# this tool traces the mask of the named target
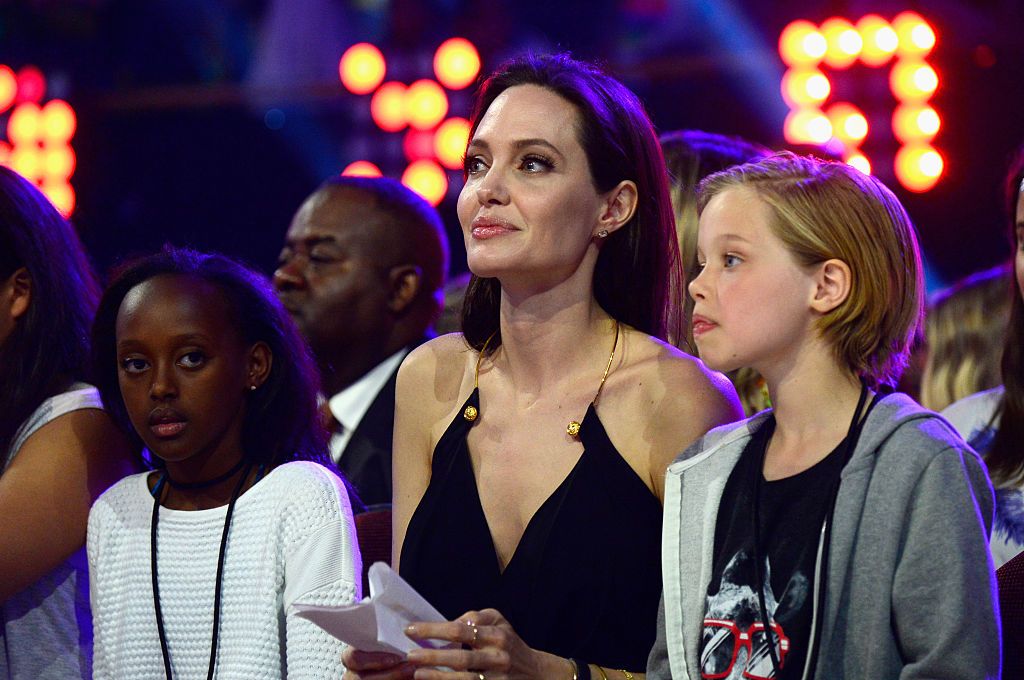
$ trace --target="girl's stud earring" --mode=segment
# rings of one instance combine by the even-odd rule
[[[255,391],[257,388],[258,387],[254,384],[252,384],[249,386],[249,390],[251,391]]]
[[[597,233],[598,238],[604,239],[608,237],[610,235],[609,234],[608,230],[603,229]]]

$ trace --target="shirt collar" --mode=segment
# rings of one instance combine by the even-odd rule
[[[330,398],[328,402],[331,413],[344,428],[348,432],[354,431],[376,397],[400,364],[408,350],[403,348],[383,361],[354,383]]]

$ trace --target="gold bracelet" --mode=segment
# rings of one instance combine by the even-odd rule
[[[578,667],[577,663],[574,659],[570,658],[568,660],[571,666],[572,674],[572,680],[578,680]]]
[[[602,680],[609,680],[607,675],[603,667],[600,666],[595,664],[596,667],[601,676]]]
[[[620,669],[619,672],[621,672],[627,680],[634,680],[634,675],[628,671],[624,669]]]

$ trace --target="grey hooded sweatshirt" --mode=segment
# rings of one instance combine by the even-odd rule
[[[816,669],[805,669],[802,677],[815,680],[954,679],[998,679],[1000,672],[1000,634],[996,585],[988,543],[993,514],[993,492],[982,461],[946,421],[899,393],[881,399],[867,417],[853,455],[842,472],[827,561],[825,602],[813,601],[812,627],[823,626]],[[662,553],[664,589],[657,636],[647,667],[648,680],[700,680],[700,650],[706,593],[711,573],[716,521],[725,483],[754,431],[765,421],[768,411],[747,420],[714,429],[696,442],[669,466],[667,471]]]

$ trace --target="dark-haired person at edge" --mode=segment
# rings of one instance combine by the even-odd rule
[[[88,518],[88,552],[95,634],[95,678],[141,680],[163,678],[336,678],[343,644],[297,614],[294,604],[345,605],[359,598],[361,565],[347,488],[337,473],[326,468],[326,436],[318,421],[316,370],[307,347],[266,279],[226,257],[167,247],[162,252],[125,264],[104,293],[94,322],[93,360],[100,392],[118,423],[149,450],[155,469],[123,479],[97,499]]]
[[[85,549],[87,518],[91,502],[113,483],[134,470],[128,444],[103,409],[97,390],[84,382],[89,352],[89,329],[100,292],[75,230],[34,186],[8,168],[0,166],[0,518],[0,671],[0,679],[44,679],[91,678],[92,640]]]
[[[1002,385],[967,397],[951,405],[942,412],[984,459],[995,488],[996,507],[992,541],[992,553],[997,568],[1024,550],[1024,147],[1020,147],[1011,165],[1006,181],[1005,204],[1010,226],[1014,255],[1013,262],[1014,280],[1009,292],[1010,310],[1001,362]]]
[[[302,204],[291,222],[273,279],[276,291],[311,347],[321,372],[325,401],[324,420],[330,432],[330,456],[359,494],[360,500],[370,508],[392,502],[392,446],[396,378],[399,366],[410,350],[433,337],[432,326],[443,309],[443,289],[448,263],[448,242],[441,220],[432,205],[393,179],[338,176],[328,179]]]
[[[346,650],[347,679],[420,678],[573,680],[640,677],[652,641],[660,586],[661,501],[665,468],[674,455],[710,427],[736,419],[742,411],[728,382],[670,344],[683,334],[682,279],[663,160],[654,131],[638,99],[617,81],[592,66],[561,55],[520,58],[502,65],[481,87],[474,111],[458,211],[473,277],[466,295],[462,333],[441,337],[412,352],[399,372],[395,435],[395,561],[400,573],[452,622],[413,624],[408,635],[462,643],[453,649],[415,649],[406,658]]]

